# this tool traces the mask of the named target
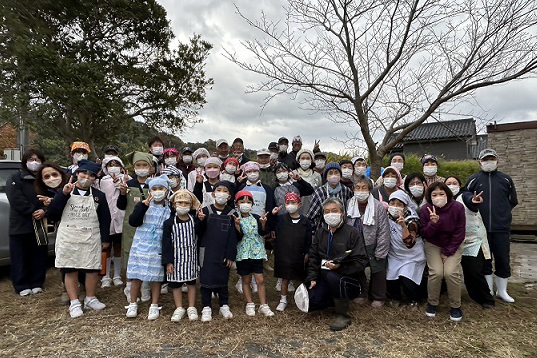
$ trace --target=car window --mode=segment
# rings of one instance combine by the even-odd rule
[[[9,180],[14,173],[18,172],[18,169],[10,168],[0,168],[0,192],[5,192],[6,184],[7,180]]]

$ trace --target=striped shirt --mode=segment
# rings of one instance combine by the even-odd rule
[[[353,196],[353,192],[346,186],[341,183],[341,190],[337,194],[333,195],[329,195],[327,186],[329,185],[327,184],[316,189],[312,195],[312,199],[310,208],[307,214],[307,216],[312,223],[313,235],[322,224],[323,209],[322,206],[323,202],[329,197],[336,197],[342,200],[345,208],[347,207],[347,203],[349,199]]]
[[[182,221],[175,217],[171,236],[173,248],[173,263],[174,269],[172,273],[167,273],[167,280],[170,282],[184,282],[194,280],[198,278],[198,267],[197,244],[197,240],[193,218],[190,215],[190,220],[186,221]]]

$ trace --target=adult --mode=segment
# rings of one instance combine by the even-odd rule
[[[314,160],[314,156],[313,152],[307,149],[301,149],[297,154],[296,160],[299,165],[297,172],[300,177],[301,178],[312,186],[314,190],[322,186],[322,178],[320,174],[314,170],[315,166]],[[301,212],[307,214],[311,205],[312,195],[306,195],[302,197],[302,201]]]
[[[9,222],[9,242],[11,266],[10,270],[12,283],[16,293],[25,296],[41,292],[45,280],[48,246],[39,241],[34,230],[34,221],[41,221],[45,216],[45,208],[43,202],[38,199],[37,194],[34,188],[35,178],[40,166],[45,160],[44,154],[35,149],[30,149],[23,153],[20,170],[12,175],[6,183],[6,195],[10,205]]]
[[[205,162],[210,155],[209,151],[205,148],[199,148],[194,151],[192,156],[196,163],[196,168],[188,174],[187,178],[187,189],[192,192],[193,192],[196,181],[196,178],[198,173],[204,174],[204,168]]]
[[[194,171],[196,167],[195,166],[193,162],[193,152],[191,148],[187,146],[181,149],[181,156],[177,164],[177,168],[181,171],[185,179],[186,178],[187,178],[190,172]]]
[[[278,144],[279,155],[278,160],[279,162],[283,162],[284,158],[287,157],[287,153],[289,142],[289,140],[285,137],[280,137],[278,140],[277,144]]]
[[[507,292],[508,279],[511,275],[510,266],[510,230],[512,218],[512,210],[518,203],[517,195],[514,183],[510,176],[498,170],[499,157],[496,151],[492,149],[484,149],[479,155],[481,170],[470,177],[465,186],[471,193],[481,193],[486,203],[479,205],[479,210],[487,232],[487,238],[494,261],[495,274],[496,278],[497,296],[506,302],[514,302],[514,300]],[[492,292],[493,281],[492,260],[487,260],[485,266],[485,276]]]
[[[382,184],[374,188],[372,192],[372,195],[383,204],[385,208],[387,208],[390,195],[394,192],[400,189],[402,182],[401,176],[397,168],[389,166],[383,172],[381,177],[382,179]]]
[[[293,170],[297,169],[298,165],[297,161],[296,160],[297,154],[302,148],[302,138],[298,135],[293,138],[292,143],[292,149],[281,161],[287,165],[287,166]]]
[[[461,261],[466,289],[471,299],[485,308],[490,308],[495,305],[494,299],[491,293],[484,275],[483,271],[485,263],[485,259],[490,259],[490,251],[486,235],[486,230],[479,212],[479,206],[483,204],[483,199],[479,193],[474,194],[467,191],[461,191],[462,182],[457,176],[450,176],[446,178],[445,183],[451,190],[456,200],[465,206],[466,224],[465,236]]]
[[[270,142],[268,148],[268,149],[270,152],[270,163],[273,167],[278,161],[279,150],[278,143],[276,142]]]
[[[436,156],[428,154],[424,154],[420,160],[422,165],[424,175],[426,179],[426,189],[430,185],[435,182],[444,182],[445,178],[437,175],[438,169],[438,161]]]
[[[314,169],[321,177],[323,176],[323,172],[327,162],[327,157],[325,153],[320,151],[315,153],[314,154],[314,162],[315,166]]]
[[[339,198],[331,197],[322,202],[323,224],[316,231],[309,254],[305,284],[309,289],[309,311],[326,308],[333,303],[335,307],[336,319],[330,323],[330,329],[336,331],[345,329],[351,322],[351,317],[349,311],[349,300],[357,297],[360,293],[360,284],[357,278],[367,265],[368,261],[363,238],[359,229],[345,223],[345,204]]]
[[[226,139],[218,139],[216,143],[217,154],[219,159],[223,162],[224,161],[229,157],[229,145]]]
[[[424,245],[428,269],[428,301],[425,312],[428,317],[435,317],[437,309],[443,278],[446,282],[450,307],[450,320],[455,321],[461,321],[463,314],[461,308],[461,275],[460,268],[465,232],[466,219],[463,205],[453,199],[453,195],[450,189],[442,182],[433,182],[426,191],[426,203],[420,211],[421,236],[426,240]]]
[[[105,145],[107,146],[103,147],[103,151],[104,155],[103,154],[103,159],[108,157],[115,156],[119,156],[120,151],[118,146],[114,145]]]
[[[277,164],[271,160],[273,152],[266,149],[262,149],[257,152],[257,162],[259,163],[260,171],[260,179],[262,183],[272,187],[276,186],[276,177],[274,171],[274,166]]]
[[[76,141],[71,144],[70,149],[70,155],[72,163],[71,165],[67,167],[67,174],[73,175],[78,168],[78,163],[82,160],[87,160],[88,156],[91,151],[88,143],[80,141]]]
[[[362,301],[368,297],[372,302],[372,307],[382,307],[386,298],[386,266],[387,262],[386,258],[390,245],[390,229],[385,208],[380,202],[371,195],[373,187],[372,182],[362,174],[356,180],[354,184],[354,196],[348,201],[347,208],[347,223],[362,230],[365,242],[365,246],[369,261],[371,272],[368,289],[366,284],[367,280],[364,272],[358,277],[362,288],[360,296]]]
[[[354,179],[355,179],[361,175],[365,175],[363,176],[369,177],[368,164],[366,158],[363,156],[352,157],[351,162],[353,163],[354,171]]]
[[[353,186],[354,167],[352,161],[347,159],[342,159],[339,163],[342,169],[342,174],[341,183],[346,186],[351,190],[353,190],[354,184]]]
[[[232,144],[232,148],[233,156],[239,161],[239,165],[242,165],[251,160],[244,154],[244,144],[242,139],[240,138],[235,138]]]
[[[404,153],[400,153],[396,152],[391,154],[389,160],[389,166],[397,168],[402,177],[402,180],[401,189],[404,189],[403,184],[404,181],[406,177],[402,175],[402,171],[404,167],[405,159]],[[377,180],[375,184],[376,186],[380,186],[383,182],[383,178],[382,176],[377,179]]]
[[[411,173],[405,177],[404,184],[404,188],[406,192],[410,197],[410,203],[407,205],[411,208],[418,214],[420,210],[425,203],[425,192],[426,180],[422,173]]]

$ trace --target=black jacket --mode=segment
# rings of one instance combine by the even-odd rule
[[[24,169],[20,169],[18,173],[13,174],[6,184],[6,195],[10,205],[10,216],[9,235],[21,235],[34,233],[32,221],[32,216],[33,212],[39,209],[45,209],[44,205],[37,199],[37,195],[34,188],[35,177]]]
[[[479,205],[479,210],[485,226],[488,232],[509,232],[512,219],[512,210],[518,203],[517,195],[514,184],[510,176],[496,170],[492,172],[486,172],[480,171],[472,175],[467,181],[464,190],[480,193],[482,191],[483,203]]]

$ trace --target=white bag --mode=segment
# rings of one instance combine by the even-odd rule
[[[308,313],[309,307],[309,295],[308,290],[303,282],[296,290],[294,296],[294,300],[299,310],[300,310],[305,313]]]

